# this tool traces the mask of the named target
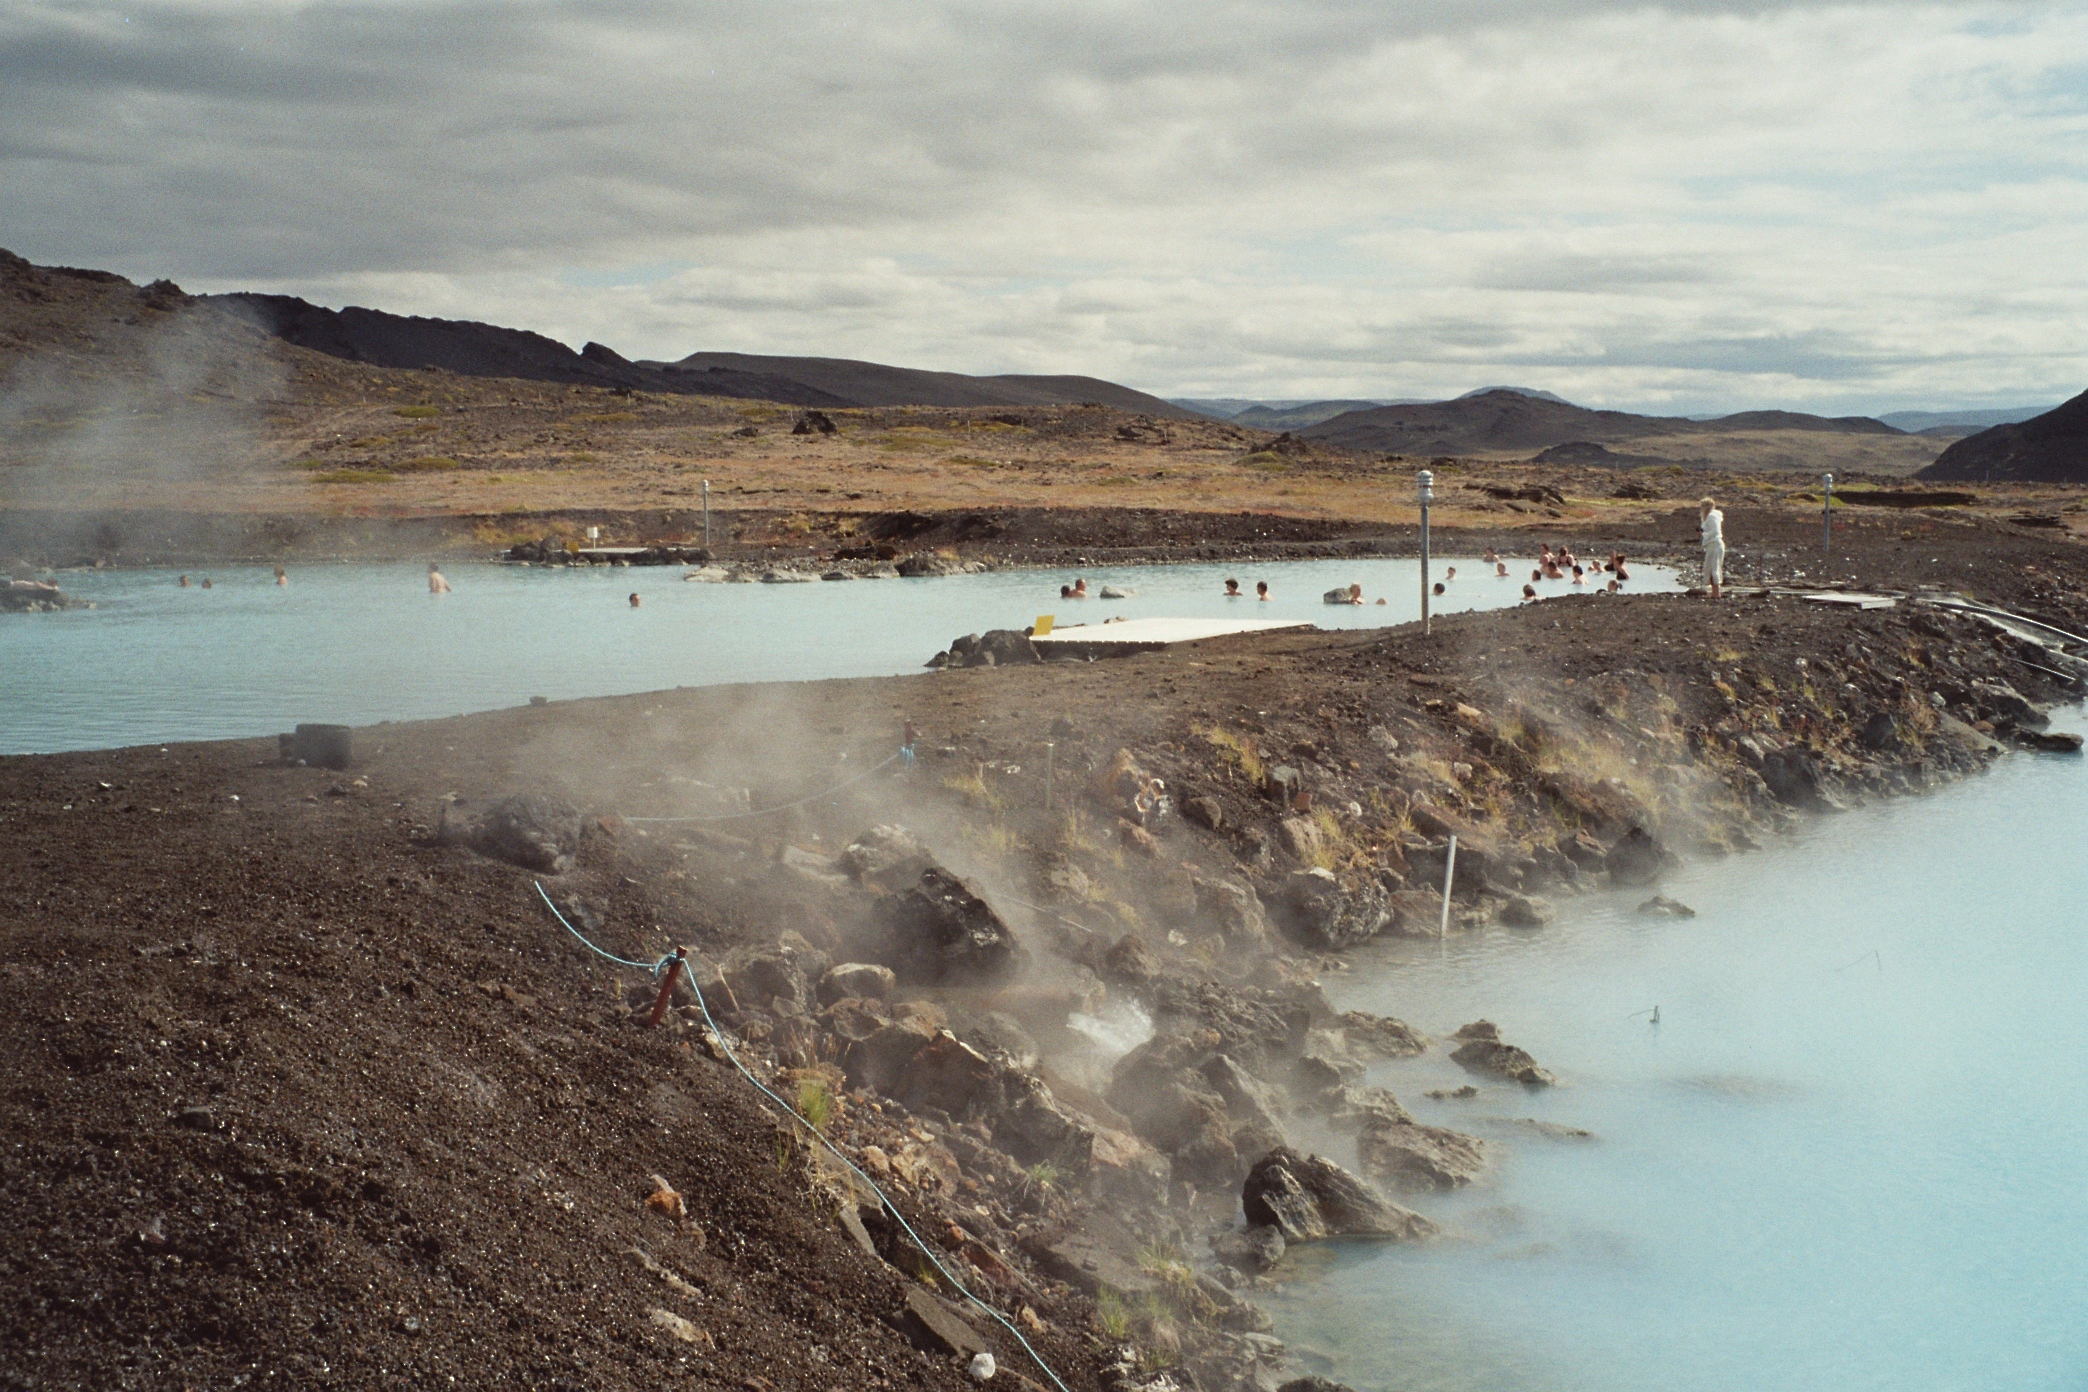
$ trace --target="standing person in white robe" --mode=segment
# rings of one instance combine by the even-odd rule
[[[1723,534],[1723,516],[1714,499],[1707,497],[1700,499],[1700,536],[1703,548],[1705,576],[1711,597],[1717,599],[1721,597],[1724,558],[1726,549]]]

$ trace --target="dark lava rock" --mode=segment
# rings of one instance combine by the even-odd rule
[[[448,845],[460,845],[486,856],[543,873],[562,874],[572,869],[582,834],[583,814],[572,806],[534,795],[516,795],[488,805],[457,801],[444,805],[437,833],[438,842]]]
[[[1448,1129],[1407,1122],[1382,1123],[1373,1121],[1362,1128],[1358,1137],[1359,1162],[1370,1177],[1403,1191],[1450,1190],[1468,1184],[1484,1167],[1483,1144],[1477,1139]]]
[[[1363,1180],[1322,1157],[1280,1147],[1255,1162],[1242,1188],[1243,1209],[1249,1225],[1275,1227],[1288,1242],[1309,1241],[1335,1235],[1369,1235],[1411,1240],[1433,1235],[1440,1230],[1429,1219],[1384,1200]]]
[[[1696,917],[1696,911],[1688,905],[1663,895],[1657,895],[1637,905],[1636,911],[1639,915],[1683,919]]]
[[[1182,811],[1184,818],[1214,832],[1219,831],[1224,824],[1223,808],[1215,799],[1208,797],[1190,797],[1183,802]]]
[[[1310,1375],[1291,1380],[1279,1386],[1276,1392],[1355,1392],[1346,1385],[1318,1375]]]
[[[1556,1083],[1556,1077],[1538,1065],[1532,1056],[1522,1049],[1501,1041],[1497,1027],[1490,1022],[1482,1020],[1463,1026],[1455,1037],[1466,1042],[1451,1054],[1452,1060],[1471,1071],[1482,1072],[1531,1086],[1548,1086]]]
[[[1374,879],[1345,884],[1330,871],[1317,867],[1290,875],[1286,888],[1283,924],[1290,935],[1304,945],[1323,950],[1338,950],[1373,939],[1392,919],[1388,894]]]
[[[1878,710],[1867,719],[1858,735],[1858,740],[1862,747],[1873,752],[1884,752],[1896,749],[1901,745],[1900,727],[1898,720],[1888,712]]]
[[[2020,745],[2037,751],[2063,753],[2081,753],[2083,749],[2083,736],[2078,733],[2041,731],[2018,729],[2010,736]]]
[[[890,1022],[853,1044],[847,1052],[843,1063],[850,1086],[891,1093],[916,1054],[937,1036],[938,1030],[917,1017]]]
[[[793,423],[792,434],[798,436],[814,434],[832,435],[838,431],[834,421],[822,411],[808,409],[802,412]]]
[[[1604,858],[1604,868],[1616,884],[1645,884],[1657,879],[1674,858],[1659,841],[1639,826],[1633,826],[1609,849]]]
[[[881,931],[873,954],[905,981],[932,983],[980,983],[1004,977],[1017,966],[1021,952],[1015,935],[991,908],[955,875],[931,864],[911,888],[878,899],[873,914]]]

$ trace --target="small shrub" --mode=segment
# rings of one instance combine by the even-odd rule
[[[394,408],[393,414],[400,417],[410,419],[425,419],[440,415],[440,408],[432,405],[417,405]]]
[[[1104,1289],[1097,1298],[1097,1308],[1098,1320],[1104,1333],[1113,1341],[1123,1341],[1129,1337],[1132,1321],[1131,1312],[1113,1291]]]
[[[344,468],[314,475],[314,482],[352,484],[375,483],[388,483],[396,481],[396,476],[388,471],[348,468]]]
[[[420,456],[386,466],[394,472],[405,473],[425,473],[454,471],[463,468],[462,464],[454,458],[443,456]]]
[[[1025,1175],[1028,1182],[1033,1187],[1044,1189],[1054,1189],[1062,1176],[1058,1167],[1047,1161],[1041,1161],[1026,1168]]]
[[[823,1079],[809,1077],[801,1080],[798,1093],[797,1108],[799,1113],[814,1130],[823,1132],[834,1114],[834,1096]]]
[[[1240,770],[1251,782],[1260,783],[1265,775],[1265,767],[1256,750],[1251,738],[1235,735],[1227,731],[1214,727],[1203,732],[1204,739],[1219,750],[1224,758]]]

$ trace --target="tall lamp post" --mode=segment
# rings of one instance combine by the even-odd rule
[[[1417,488],[1420,512],[1420,601],[1424,635],[1431,632],[1429,603],[1430,597],[1430,505],[1432,501],[1433,476],[1431,471],[1423,470],[1417,474]]]
[[[704,548],[708,551],[711,546],[711,521],[710,502],[711,486],[709,480],[705,479],[702,486],[703,494]]]
[[[1831,559],[1831,513],[1834,479],[1832,473],[1825,473],[1823,479],[1823,561]]]

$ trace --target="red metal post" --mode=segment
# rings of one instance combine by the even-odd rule
[[[683,966],[683,954],[678,949],[669,960],[664,979],[647,1023],[647,1028],[656,1027],[667,1010],[677,978]]]

